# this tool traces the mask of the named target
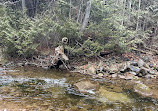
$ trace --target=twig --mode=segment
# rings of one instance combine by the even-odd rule
[[[137,49],[133,47],[130,49],[141,52],[142,53],[152,55],[152,53],[151,53]]]
[[[60,60],[64,63],[63,64],[67,70],[69,70],[67,66],[63,60]]]
[[[0,3],[0,5],[14,5],[19,2],[22,0],[20,0],[18,1],[13,2],[9,1],[2,3]]]

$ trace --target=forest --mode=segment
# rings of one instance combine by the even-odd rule
[[[155,0],[150,1],[148,0],[26,0],[2,0],[0,4],[0,19],[0,42],[1,46],[5,48],[5,52],[8,56],[15,57],[19,56],[22,57],[29,57],[37,53],[37,47],[45,47],[50,48],[58,46],[60,44],[63,37],[67,37],[69,40],[68,44],[66,48],[70,52],[70,56],[95,56],[99,55],[102,51],[107,50],[111,50],[116,52],[121,53],[132,50],[136,50],[140,48],[146,48],[156,50],[157,46],[156,39],[157,41],[158,28],[157,30],[158,24],[157,20],[158,16],[158,2]],[[78,42],[84,45],[83,47],[76,45]],[[91,42],[88,38],[92,38]]]
[[[0,0],[0,110],[29,111],[46,111],[103,111],[107,110],[126,111],[156,111],[158,107],[158,56],[158,0]]]

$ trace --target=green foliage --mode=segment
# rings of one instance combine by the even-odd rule
[[[100,52],[104,50],[102,49],[105,48],[98,43],[99,42],[94,42],[88,39],[88,40],[85,41],[83,45],[84,49],[83,50],[85,53],[85,55],[90,56],[95,56],[100,55]]]
[[[61,37],[65,37],[64,36],[69,38],[70,40],[74,38],[78,38],[79,37],[79,33],[80,25],[67,19],[66,21],[61,21],[60,27],[62,28],[58,29],[58,33],[59,33]]]
[[[92,41],[88,39],[88,40],[85,41],[81,47],[76,48],[66,47],[66,49],[70,52],[72,52],[70,53],[74,56],[88,56],[86,57],[96,56],[100,55],[100,52],[103,51],[104,47],[104,46],[101,45],[97,42]]]
[[[125,0],[121,1],[117,0],[92,0],[92,3],[90,16],[86,30],[82,33],[80,33],[81,26],[82,26],[86,10],[87,2],[88,0],[63,0],[53,1],[41,0],[37,0],[38,2],[34,4],[28,0],[26,3],[26,11],[24,12],[20,11],[22,5],[14,3],[14,7],[12,4],[8,5],[0,5],[0,44],[6,48],[6,53],[12,56],[16,55],[23,56],[30,56],[34,54],[38,46],[42,46],[55,47],[61,44],[61,39],[66,36],[69,40],[69,46],[65,47],[74,55],[78,55],[95,56],[99,55],[101,51],[106,50],[112,50],[116,52],[122,53],[123,51],[127,51],[131,49],[130,47],[134,47],[136,48],[139,44],[143,44],[144,40],[149,38],[149,35],[157,36],[157,28],[158,24],[157,19],[158,17],[157,12],[158,12],[156,0],[150,1],[141,1],[141,2],[134,0]],[[76,40],[82,44],[76,47]],[[90,37],[94,40],[89,40],[88,37]],[[35,7],[31,9],[30,7]]]
[[[51,43],[51,42],[55,43],[52,45],[56,46],[58,45],[60,40],[65,36],[69,38],[70,39],[72,39],[79,36],[78,31],[79,33],[79,25],[75,23],[68,20],[66,20],[66,22],[62,20],[54,21],[52,20],[54,16],[51,16],[51,14],[43,13],[45,14],[37,16],[34,20],[26,16],[28,15],[23,15],[23,13],[19,11],[16,11],[16,12],[8,8],[4,10],[5,14],[3,13],[2,12],[3,16],[0,17],[0,30],[1,30],[0,34],[0,38],[1,42],[6,48],[6,53],[11,56],[18,56],[16,55],[22,56],[26,56],[24,57],[30,56],[35,53],[36,49],[37,49],[38,45],[47,44],[47,45]],[[56,39],[54,38],[58,38],[58,40]]]
[[[31,28],[34,27],[35,27],[33,22],[28,18],[27,17],[22,15],[22,13],[17,11],[16,14],[13,10],[9,9],[6,9],[5,11],[5,15],[0,17],[1,18],[0,25],[1,34],[0,39],[2,40],[2,44],[6,47],[6,53],[10,55],[10,56],[14,56],[19,55],[19,56],[23,55],[28,56],[31,54],[33,54],[35,50],[38,45],[39,44],[34,43],[34,34],[35,36],[37,32],[36,32],[35,28]]]

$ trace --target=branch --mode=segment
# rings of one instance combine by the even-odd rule
[[[22,0],[20,0],[18,1],[13,2],[9,1],[2,3],[0,3],[0,5],[14,5],[19,2]]]

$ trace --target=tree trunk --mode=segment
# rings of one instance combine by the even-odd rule
[[[142,27],[143,31],[145,31],[146,21],[146,17],[143,22],[143,29]]]
[[[26,7],[25,0],[22,0],[22,8],[24,12],[26,9]]]
[[[122,20],[121,25],[123,26],[124,25],[124,21],[125,11],[125,3],[126,5],[125,0],[122,0],[123,11],[122,12]]]
[[[87,3],[87,5],[85,15],[82,26],[80,31],[82,34],[85,29],[88,23],[90,15],[91,6],[92,0],[89,0]]]
[[[79,10],[77,16],[77,23],[79,23],[79,19],[80,19],[81,12],[83,1],[84,0],[82,0],[80,6],[79,5]]]
[[[141,4],[141,0],[139,0],[139,5],[138,9],[139,7],[138,11],[137,18],[136,31],[138,31],[139,25],[139,16]]]
[[[71,16],[72,8],[71,9],[72,5],[72,1],[70,0],[70,4],[69,15],[69,20],[71,20]]]
[[[131,0],[129,0],[129,7],[128,20],[129,24],[130,23],[131,15],[131,4],[132,6]]]

